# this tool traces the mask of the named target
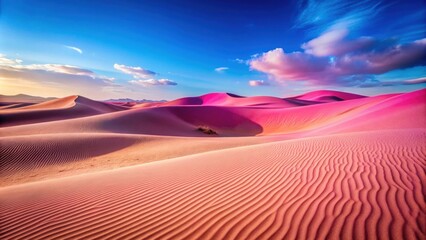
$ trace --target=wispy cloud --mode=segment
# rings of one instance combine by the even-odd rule
[[[215,68],[214,70],[219,73],[222,73],[228,70],[230,68],[226,67],[217,67],[219,68]]]
[[[368,48],[372,46],[377,43],[377,40],[371,37],[362,37],[355,39],[349,40],[347,38],[349,31],[346,29],[334,29],[324,33],[318,37],[313,39],[306,43],[301,46],[305,51],[305,53],[310,54],[321,57],[322,56],[340,56],[347,53],[354,52]],[[395,39],[388,39],[388,44],[395,44]]]
[[[251,69],[266,73],[270,78],[279,82],[294,81],[301,81],[312,84],[321,85],[362,86],[385,86],[376,80],[373,75],[386,73],[394,70],[426,65],[426,39],[423,39],[403,44],[398,43],[395,39],[389,39],[381,40],[370,37],[363,37],[352,39],[347,39],[347,32],[340,29],[336,29],[327,32],[312,40],[302,45],[304,52],[297,52],[285,53],[281,47],[254,57],[249,63]],[[394,84],[408,84],[405,82],[394,82]],[[412,85],[418,82],[411,82]]]
[[[118,64],[113,64],[114,68],[126,74],[132,75],[135,78],[141,78],[145,79],[146,78],[150,78],[157,74],[153,71],[148,70],[140,67],[135,67]]]
[[[240,64],[246,64],[247,62],[247,60],[239,59],[241,58],[236,58],[234,61]]]
[[[325,1],[319,0],[299,0],[299,13],[294,25],[295,28],[303,28],[311,30],[315,34],[321,33],[332,27],[339,28],[343,27],[350,28],[355,28],[376,16],[385,7],[382,3],[382,1],[364,0],[348,0],[344,1],[338,0],[329,0]]]
[[[139,85],[144,87],[151,86],[156,86],[160,85],[165,86],[169,85],[173,86],[177,85],[177,83],[171,80],[167,79],[157,79],[159,80],[153,79],[149,79],[145,80],[134,80],[128,81],[132,84],[134,84]]]
[[[18,64],[22,63],[22,60],[18,59],[15,59],[7,58],[6,55],[2,54],[0,54],[0,65],[9,65]]]
[[[79,48],[72,46],[66,46],[68,45],[64,46],[69,49],[73,50],[81,54],[83,54],[83,51]]]
[[[410,12],[410,14],[403,14],[398,17],[396,21],[391,21],[379,28],[384,32],[391,32],[393,36],[398,36],[399,39],[404,42],[408,42],[423,38],[426,36],[426,8],[424,7],[414,12]]]
[[[126,74],[131,75],[133,76],[134,80],[130,80],[129,83],[140,86],[144,87],[155,86],[173,86],[177,85],[177,83],[171,80],[167,79],[157,79],[153,78],[157,73],[153,71],[149,70],[139,67],[135,67],[118,64],[114,64],[114,68]]]
[[[392,86],[411,85],[422,84],[426,84],[426,77],[422,77],[413,79],[397,80],[391,81],[379,81],[372,77],[371,79],[358,81],[355,85],[362,88],[375,87],[383,87]]]
[[[249,81],[248,82],[249,86],[255,87],[260,86],[266,86],[270,85],[269,83],[263,80],[251,80]]]

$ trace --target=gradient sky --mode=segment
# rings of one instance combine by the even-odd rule
[[[396,1],[342,1],[338,0],[322,1],[307,0],[302,1],[198,0],[141,0],[137,1],[121,0],[0,0],[0,74],[1,94],[11,95],[21,93],[33,95],[62,97],[68,95],[79,94],[95,99],[122,98],[172,99],[190,95],[199,95],[210,92],[230,92],[242,95],[273,95],[283,97],[320,89],[333,89],[369,95],[393,92],[406,92],[426,87],[426,6],[424,0]]]

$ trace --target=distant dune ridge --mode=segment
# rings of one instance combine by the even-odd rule
[[[23,103],[21,102],[28,103],[37,103],[55,99],[57,99],[53,97],[43,98],[45,97],[32,96],[24,94],[10,95],[1,95],[0,93],[0,99],[2,103]]]
[[[163,102],[132,103],[117,101],[96,101],[80,96],[72,96],[40,102],[23,102],[3,101],[0,110],[1,165],[0,210],[0,239],[61,239],[65,238],[172,239],[361,239],[369,238],[390,239],[426,239],[426,89],[408,93],[379,95],[371,97],[336,91],[322,90],[287,98],[262,96],[245,97],[227,93],[215,93]]]

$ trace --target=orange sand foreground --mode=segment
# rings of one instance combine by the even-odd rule
[[[335,91],[318,91],[290,98],[260,97],[242,97],[230,94],[216,93],[166,102],[136,104],[99,102],[79,96],[74,96],[37,103],[21,102],[4,98],[0,107],[1,133],[0,239],[85,239],[102,238],[125,239],[407,239],[426,239],[426,88],[415,92],[368,97]],[[200,131],[200,127],[210,129],[210,134]]]

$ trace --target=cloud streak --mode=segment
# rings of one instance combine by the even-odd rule
[[[352,39],[347,38],[347,30],[337,29],[325,33],[301,46],[305,50],[302,52],[296,52],[286,53],[281,47],[256,56],[249,62],[250,68],[268,74],[270,78],[280,82],[293,81],[302,81],[313,84],[320,85],[337,85],[344,86],[363,85],[366,81],[372,78],[367,75],[382,74],[394,70],[426,65],[426,39],[423,39],[404,44],[400,44],[394,39],[379,40],[371,37],[363,37]]]
[[[114,64],[113,66],[115,69],[120,71],[126,74],[132,75],[135,78],[149,78],[156,75],[156,73],[152,71],[139,67],[135,67],[118,64]]]
[[[381,1],[363,0],[345,0],[347,1],[335,0],[322,1],[320,0],[301,0],[299,3],[299,10],[300,12],[295,21],[294,28],[302,28],[309,29],[314,33],[318,34],[330,29],[330,27],[337,27],[356,28],[377,15],[386,6],[382,6]]]
[[[139,85],[144,87],[153,86],[165,86],[170,85],[168,86],[173,86],[177,85],[177,83],[171,80],[167,79],[157,79],[159,80],[153,79],[149,79],[145,80],[134,80],[128,81],[132,84]]]
[[[214,70],[219,73],[223,73],[229,69],[228,67],[217,67],[219,68],[215,68]]]
[[[269,83],[263,80],[251,80],[249,81],[248,82],[249,86],[255,87],[262,86],[266,86],[270,85]]]
[[[79,48],[72,46],[64,46],[67,48],[75,51],[79,53],[79,54],[83,54],[83,51]]]

